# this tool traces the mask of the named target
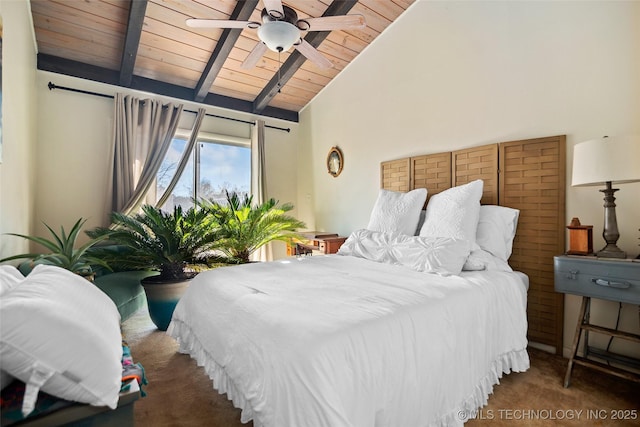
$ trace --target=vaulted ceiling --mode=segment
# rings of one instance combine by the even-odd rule
[[[284,0],[284,4],[294,9],[300,19],[334,15],[359,14],[364,16],[366,27],[361,29],[305,32],[301,35],[333,64],[331,68],[322,69],[293,49],[281,54],[268,50],[254,68],[244,69],[241,64],[259,41],[256,29],[213,29],[191,28],[184,22],[190,18],[237,20],[261,22],[262,0],[30,0],[38,49],[38,68],[44,70],[221,107],[297,122],[299,111],[401,14],[415,0],[370,0],[348,1],[314,0]]]

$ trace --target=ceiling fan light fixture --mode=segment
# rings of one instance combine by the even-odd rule
[[[287,51],[300,39],[300,30],[292,24],[284,21],[272,21],[263,23],[258,30],[258,36],[267,46],[271,50],[276,52]]]

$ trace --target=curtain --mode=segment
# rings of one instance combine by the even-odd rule
[[[265,121],[259,119],[252,130],[251,139],[251,193],[253,196],[253,203],[260,204],[267,200],[266,191],[265,149]],[[273,260],[272,248],[270,243],[263,246],[253,253],[251,257],[253,261],[269,261]]]
[[[175,187],[181,176],[187,164],[196,142],[201,124],[206,114],[205,109],[199,107],[188,142],[185,148],[174,175],[166,190],[158,200],[156,206],[160,207],[163,206]]]
[[[127,95],[117,93],[115,97],[114,134],[111,175],[109,180],[108,197],[108,208],[112,211],[130,213],[136,210],[144,203],[154,203],[156,199],[147,201],[147,193],[153,182],[174,136],[183,106],[170,103],[163,105],[160,101],[149,99],[143,100]],[[110,221],[106,220],[107,226]]]

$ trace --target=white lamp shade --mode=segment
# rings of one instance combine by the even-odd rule
[[[573,153],[573,163],[572,186],[602,185],[609,181],[613,183],[627,183],[640,181],[640,134],[630,136],[608,137],[586,141],[575,145]]]
[[[276,52],[289,50],[300,38],[300,30],[293,24],[283,21],[272,21],[263,23],[258,30],[258,36],[267,46],[271,50]]]

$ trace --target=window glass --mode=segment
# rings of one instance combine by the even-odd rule
[[[249,144],[229,143],[218,141],[210,136],[204,136],[198,140],[184,170],[170,196],[162,207],[165,210],[173,210],[174,206],[181,205],[184,209],[193,206],[193,198],[205,198],[220,201],[225,201],[225,191],[236,192],[242,195],[250,192],[251,172],[251,150]],[[157,175],[156,184],[157,198],[160,198],[170,183],[176,171],[181,157],[187,144],[187,139],[183,137],[175,137],[162,163]]]
[[[225,201],[225,191],[236,192],[242,195],[250,192],[251,168],[251,151],[249,147],[222,144],[209,142],[200,143],[200,170],[198,192],[198,197],[220,201]]]

